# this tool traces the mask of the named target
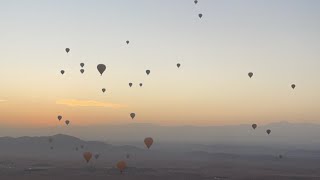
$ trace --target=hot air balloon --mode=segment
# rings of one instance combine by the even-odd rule
[[[253,73],[251,72],[249,72],[248,75],[251,79],[253,75]]]
[[[65,72],[66,71],[62,70],[59,72],[63,75]]]
[[[153,143],[153,139],[150,137],[148,137],[144,139],[144,142],[148,149],[150,149],[150,148]]]
[[[85,70],[84,69],[80,69],[80,72],[83,74]]]
[[[62,116],[60,115],[57,117],[59,121],[62,119]]]
[[[295,89],[296,85],[294,84],[291,85],[292,89]]]
[[[150,70],[146,70],[146,74],[149,75],[151,71]]]
[[[266,134],[270,134],[271,132],[271,130],[269,129],[265,131],[268,133]]]
[[[181,64],[179,63],[178,62],[177,67],[180,68]]]
[[[129,44],[129,40],[128,41],[127,39],[126,44]]]
[[[101,156],[99,154],[95,154],[95,159],[97,159]]]
[[[257,124],[252,124],[252,128],[255,129],[257,128]]]
[[[117,164],[117,165],[118,170],[119,168],[121,175],[122,173],[127,166],[125,161],[119,161]]]
[[[203,15],[201,13],[197,15],[200,17],[198,18],[202,18]]]
[[[69,125],[70,121],[68,120],[66,120],[65,123],[67,125]]]
[[[85,152],[84,151],[83,156],[87,163],[89,162],[92,157],[92,153],[90,152]]]
[[[106,89],[104,88],[102,88],[102,92],[105,93]]]
[[[80,63],[80,66],[83,68],[85,64],[84,63]]]
[[[140,83],[139,86],[142,87],[143,85],[144,84]]]
[[[135,113],[130,113],[130,116],[133,120],[135,117]]]
[[[195,0],[194,3],[197,4],[198,2],[199,1]]]
[[[133,83],[129,83],[129,87],[132,87]]]
[[[67,48],[65,50],[68,54],[70,50],[71,49]]]
[[[97,67],[98,70],[101,75],[102,77],[102,75],[106,69],[106,66],[103,64],[98,64]]]

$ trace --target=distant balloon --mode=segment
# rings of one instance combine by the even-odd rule
[[[181,64],[179,63],[178,62],[177,67],[180,68]]]
[[[106,89],[104,88],[102,88],[102,92],[105,93]]]
[[[199,1],[195,0],[194,3],[197,4],[198,2]]]
[[[95,154],[95,159],[97,159],[101,156],[99,154]]]
[[[265,131],[268,133],[266,134],[270,134],[271,132],[271,130],[269,129]]]
[[[135,113],[130,113],[130,116],[133,120],[135,117]]]
[[[59,121],[62,119],[62,116],[60,115],[57,117]]]
[[[65,123],[67,125],[69,125],[70,121],[68,120],[66,120]]]
[[[255,129],[257,128],[257,124],[252,124],[252,128]]]
[[[150,148],[153,143],[153,139],[150,137],[148,137],[144,139],[144,142],[148,149],[150,149]]]
[[[144,84],[140,83],[139,86],[142,87],[143,85]]]
[[[67,48],[65,50],[68,54],[70,50],[71,49]]]
[[[126,44],[129,44],[129,40],[128,41],[127,39]]]
[[[97,67],[98,70],[101,75],[102,77],[102,75],[106,69],[106,66],[103,64],[98,64]]]
[[[150,70],[146,70],[146,74],[149,75],[151,71]]]
[[[202,18],[203,15],[201,13],[197,15],[200,17],[198,18]]]
[[[83,68],[85,64],[84,63],[80,63],[80,66]]]
[[[291,85],[292,89],[295,89],[296,85],[294,84]]]
[[[89,162],[92,157],[92,153],[90,152],[85,152],[84,151],[83,156],[87,163]]]
[[[59,72],[63,75],[65,72],[66,71],[62,70]]]
[[[129,83],[129,86],[132,87],[133,83]]]
[[[83,74],[85,70],[84,69],[80,69],[80,72]]]
[[[119,161],[117,164],[117,165],[118,170],[119,168],[121,175],[122,173],[127,166],[125,161]]]
[[[251,72],[249,72],[248,75],[251,79],[253,75],[253,73]]]

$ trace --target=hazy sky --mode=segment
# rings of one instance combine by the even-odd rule
[[[70,120],[72,125],[105,124],[123,124],[135,122],[169,125],[215,125],[249,123],[266,123],[285,120],[291,122],[318,122],[320,115],[320,35],[320,0],[200,0],[196,6],[192,0],[34,0],[27,1],[16,0],[0,0],[0,124],[12,126],[56,126],[58,114]],[[107,70],[101,78],[95,66],[101,63],[107,64]],[[85,63],[85,74],[80,74],[80,62]],[[136,118],[132,121],[129,115],[132,111],[136,113]],[[246,74],[251,71],[255,74],[251,80]],[[298,86],[294,91],[290,87],[293,82]],[[145,69],[151,69],[151,74],[146,76]],[[68,47],[72,50],[67,54],[64,49]],[[101,91],[102,87],[107,89],[105,95]],[[67,72],[63,75],[59,74],[61,69]],[[202,20],[197,17],[199,13],[203,14]],[[176,68],[176,63],[181,63],[180,69]],[[131,89],[128,85],[129,81],[134,84]],[[141,82],[145,85],[141,88],[137,85]],[[125,40],[130,40],[130,45],[125,44]]]

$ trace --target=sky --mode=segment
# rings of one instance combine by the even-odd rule
[[[149,123],[172,126],[181,125],[203,126],[258,123],[265,124],[278,121],[319,123],[320,113],[320,80],[320,45],[320,1],[314,0],[200,0],[196,6],[191,0],[36,0],[30,1],[0,0],[0,84],[0,125],[11,127],[46,127],[62,125],[65,119],[71,120],[70,126],[80,126],[106,124]],[[96,67],[102,63],[108,67],[102,77]],[[80,74],[81,62],[85,63],[85,74]],[[132,112],[137,113],[134,121],[129,117]],[[62,123],[57,120],[58,114],[63,116]],[[254,76],[250,79],[247,72],[253,72]],[[144,72],[148,69],[152,70],[149,76]],[[66,47],[71,49],[69,53],[64,52]],[[296,89],[291,89],[292,83],[296,84]],[[65,70],[65,75],[60,74],[61,69]],[[129,81],[133,83],[132,89],[128,85]],[[101,88],[106,88],[106,93],[102,93]],[[197,17],[199,13],[203,14],[202,18]],[[138,83],[143,83],[143,87],[139,87]],[[175,65],[181,63],[180,69]]]

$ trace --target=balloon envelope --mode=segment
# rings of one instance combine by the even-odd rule
[[[253,75],[253,73],[251,72],[249,72],[248,75],[251,79]]]
[[[102,92],[105,93],[106,89],[104,88],[103,87]]]
[[[62,70],[59,72],[63,75],[65,72],[66,71]]]
[[[71,49],[67,48],[65,50],[68,54],[70,50]]]
[[[84,151],[83,156],[87,163],[89,162],[92,157],[92,153],[90,152],[85,152]]]
[[[197,15],[200,17],[198,18],[202,18],[203,15],[201,14]]]
[[[139,86],[142,87],[143,85],[144,84],[140,83]]]
[[[62,119],[62,116],[60,115],[57,117],[59,121]]]
[[[129,86],[132,87],[133,83],[129,83]]]
[[[135,117],[135,113],[130,113],[130,116],[133,120]]]
[[[198,2],[199,1],[195,0],[194,3],[197,4]]]
[[[127,166],[125,161],[120,161],[117,163],[117,167],[120,171],[122,173]]]
[[[146,74],[149,75],[151,71],[150,70],[146,70]]]
[[[180,68],[181,64],[179,63],[178,62],[177,67]]]
[[[68,120],[65,121],[66,125],[69,125],[70,121]]]
[[[95,155],[95,159],[97,159],[101,156],[98,154],[97,154]]]
[[[252,128],[255,129],[257,128],[257,124],[252,124]]]
[[[82,69],[79,71],[83,74],[84,73],[84,69]]]
[[[85,64],[84,63],[80,63],[80,66],[83,68]]]
[[[271,132],[271,130],[269,129],[265,131],[268,133],[266,134],[270,134]]]
[[[295,89],[296,85],[294,84],[291,85],[292,89]]]
[[[148,149],[150,149],[150,147],[151,147],[153,143],[153,139],[150,137],[146,137],[148,138],[145,138],[144,142]]]
[[[97,67],[98,70],[101,75],[102,77],[102,75],[106,69],[106,66],[103,64],[98,64]]]
[[[127,39],[126,43],[129,44],[129,41]]]

